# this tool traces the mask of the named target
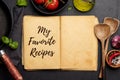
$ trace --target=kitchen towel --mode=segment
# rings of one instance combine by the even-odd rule
[[[12,21],[13,19],[12,23],[13,22],[10,34],[9,33],[9,38],[12,38],[14,42],[15,41],[18,41],[19,45],[17,49],[15,50],[8,48],[10,47],[4,46],[3,48],[6,52],[14,64],[14,65],[18,65],[21,59],[21,45],[22,35],[21,37],[22,31],[22,23],[21,25],[23,18],[22,20],[24,13],[24,7],[21,7],[15,6],[11,12],[12,16]]]

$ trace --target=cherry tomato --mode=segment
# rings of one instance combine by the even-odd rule
[[[46,8],[47,9],[52,11],[58,8],[59,4],[59,0],[44,0],[45,4],[44,4]]]
[[[44,2],[44,0],[34,0],[36,4],[43,4]]]

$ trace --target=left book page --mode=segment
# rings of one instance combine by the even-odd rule
[[[59,22],[60,18],[59,16],[50,17],[50,16],[45,17],[44,15],[44,17],[40,16],[42,17],[34,16],[24,16],[23,23],[23,50],[22,57],[23,55],[22,61],[25,69],[29,70],[40,69],[59,69],[60,67],[60,20]]]

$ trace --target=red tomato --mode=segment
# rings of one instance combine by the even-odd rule
[[[43,4],[44,2],[44,0],[34,0],[36,4]]]
[[[44,4],[47,9],[52,11],[58,8],[59,4],[59,0],[44,0],[45,4]]]

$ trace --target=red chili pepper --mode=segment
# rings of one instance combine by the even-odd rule
[[[110,56],[109,57],[109,63],[112,64],[112,60],[117,56],[120,55],[120,52],[116,52],[114,53]]]

